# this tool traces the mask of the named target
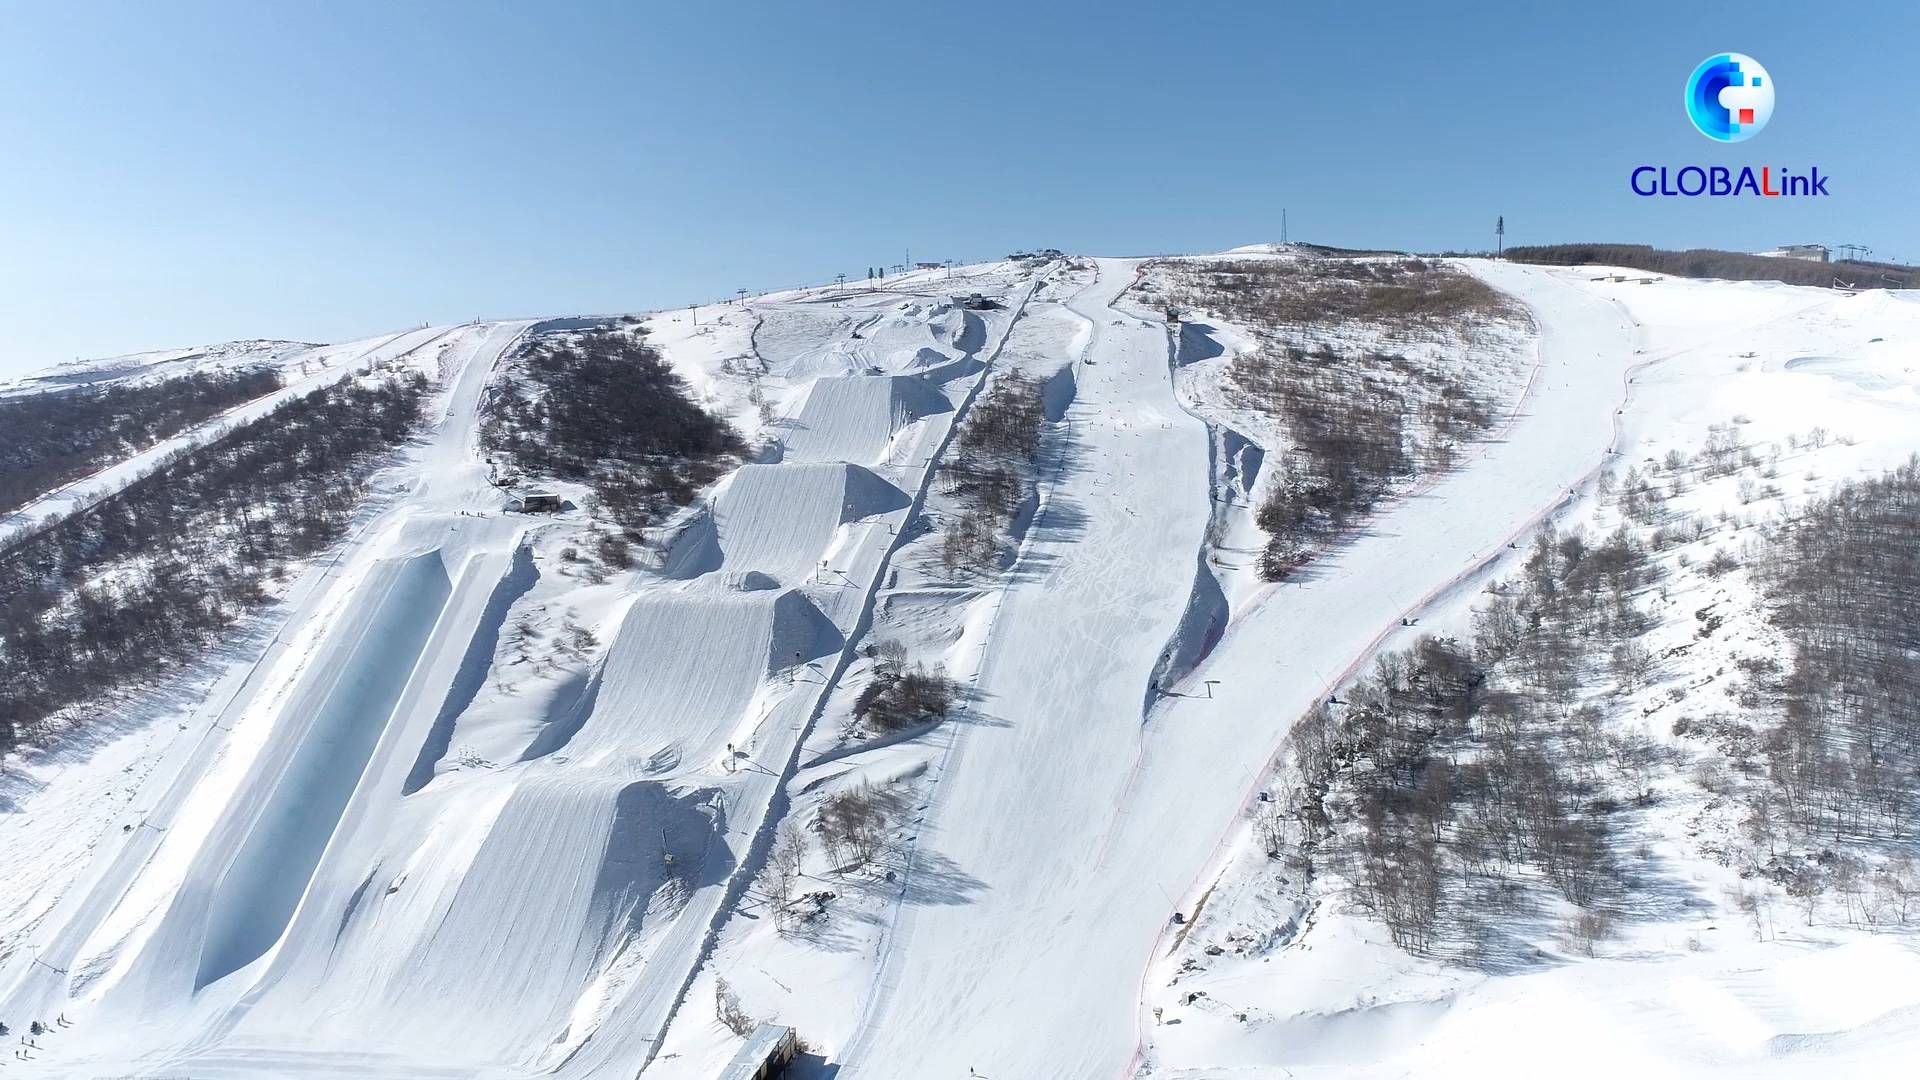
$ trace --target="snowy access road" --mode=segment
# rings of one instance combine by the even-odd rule
[[[312,375],[291,382],[280,389],[234,407],[216,417],[83,478],[68,483],[0,519],[0,546],[54,518],[85,510],[133,482],[174,453],[203,445],[237,426],[255,421],[280,405],[381,363],[404,359],[446,336],[450,331],[443,327],[410,331],[340,348],[352,350],[348,359]],[[313,355],[331,350],[314,349]]]
[[[1194,909],[1256,783],[1293,721],[1374,650],[1401,617],[1456,584],[1585,480],[1606,457],[1638,334],[1623,311],[1543,272],[1504,264],[1469,263],[1470,269],[1530,305],[1541,328],[1539,369],[1508,431],[1434,485],[1384,506],[1366,531],[1321,558],[1301,580],[1261,592],[1215,650],[1141,722],[1144,683],[1186,600],[1207,515],[1205,431],[1176,406],[1168,388],[1165,332],[1104,308],[1128,275],[1126,264],[1102,263],[1102,283],[1074,304],[1097,330],[1074,409],[1065,474],[993,631],[978,684],[985,709],[1004,726],[958,725],[920,834],[916,874],[980,883],[971,903],[926,896],[903,904],[883,956],[878,986],[843,1072],[853,1078],[986,1075],[1109,1078],[1128,1074],[1144,1057],[1141,986],[1163,954],[1171,914]]]

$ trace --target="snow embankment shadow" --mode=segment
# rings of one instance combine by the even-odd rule
[[[1173,685],[1193,671],[1223,637],[1228,624],[1229,604],[1217,578],[1208,564],[1209,549],[1203,544],[1197,559],[1194,581],[1180,619],[1155,664],[1146,689],[1142,709],[1143,721],[1164,688]]]
[[[1065,419],[1069,408],[1077,396],[1077,381],[1073,366],[1069,364],[1062,366],[1046,379],[1042,389],[1043,418],[1049,423],[1057,423]]]
[[[495,655],[503,625],[512,606],[537,584],[540,575],[530,545],[523,544],[516,549],[508,572],[499,579],[475,628],[444,702],[422,743],[414,765],[402,786],[402,795],[412,795],[430,782],[449,748],[458,719],[466,711],[484,685]]]
[[[1184,366],[1225,355],[1226,350],[1214,336],[1215,328],[1208,324],[1190,321],[1181,323],[1176,348],[1176,366]]]
[[[988,336],[985,321],[981,316],[971,311],[962,311],[962,325],[953,340],[954,347],[963,354],[970,357],[979,353],[986,345]]]
[[[1263,448],[1232,429],[1213,424],[1218,429],[1220,469],[1217,484],[1219,494],[1230,494],[1242,500],[1251,499],[1264,465],[1265,452]]]

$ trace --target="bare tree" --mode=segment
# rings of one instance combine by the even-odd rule
[[[790,928],[793,917],[792,906],[804,864],[808,845],[807,833],[791,818],[787,818],[779,827],[769,860],[766,886],[768,905],[772,909],[777,926],[783,929]]]

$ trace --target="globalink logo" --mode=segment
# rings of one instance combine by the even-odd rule
[[[1708,57],[1694,68],[1685,88],[1686,113],[1697,130],[1718,143],[1740,143],[1752,138],[1768,125],[1774,110],[1777,89],[1770,73],[1754,58],[1738,53],[1723,53]],[[1630,188],[1640,197],[1826,197],[1828,179],[1817,166],[1804,170],[1773,166],[1689,165],[1642,165],[1631,171]]]
[[[1688,113],[1694,125],[1707,137],[1722,142],[1740,142],[1751,138],[1763,129],[1771,118],[1775,100],[1773,80],[1758,62],[1744,54],[1726,53],[1707,58],[1696,67],[1687,83],[1686,98]]]

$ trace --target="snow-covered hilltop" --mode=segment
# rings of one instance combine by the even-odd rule
[[[1791,674],[1820,629],[1805,567],[1757,550],[1826,551],[1795,514],[1920,452],[1920,303],[1909,295],[1258,246],[1216,256],[1147,260],[1041,256],[792,291],[641,317],[483,323],[329,347],[263,343],[67,368],[0,393],[270,365],[274,387],[77,476],[0,523],[11,664],[58,646],[98,687],[32,697],[0,782],[0,1009],[21,1075],[713,1077],[759,1020],[793,1026],[805,1044],[791,1074],[872,1077],[1532,1076],[1549,1056],[1575,1074],[1827,1076],[1892,1069],[1920,1032],[1920,952],[1908,930],[1904,755],[1920,715],[1866,737],[1845,694],[1815,698]],[[276,422],[316,431],[357,408],[365,436],[338,453],[273,450]],[[110,627],[149,634],[182,615],[215,646],[111,653]],[[1905,487],[1842,495],[1876,559]],[[190,568],[122,548],[177,521],[205,545]],[[1873,710],[1912,708],[1897,641],[1884,653]],[[224,494],[197,476],[261,473]],[[1791,726],[1817,699],[1829,727]]]

